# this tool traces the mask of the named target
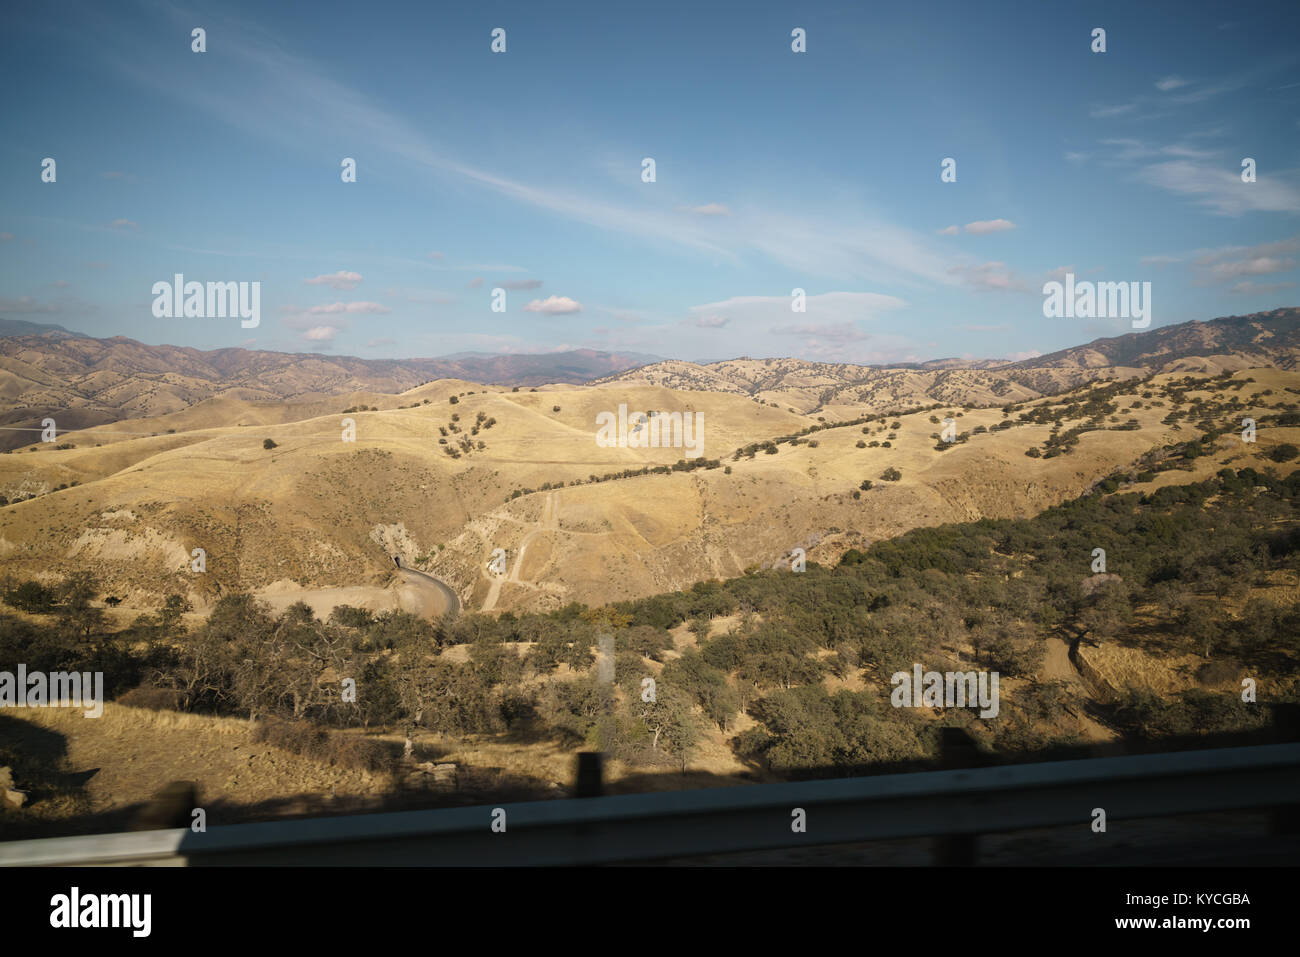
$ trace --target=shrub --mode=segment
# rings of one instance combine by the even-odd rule
[[[181,711],[183,694],[177,689],[155,687],[150,685],[142,685],[128,691],[116,699],[118,704],[136,708],[154,711]]]
[[[332,732],[306,722],[269,719],[258,722],[254,731],[254,741],[268,743],[277,748],[330,765],[371,772],[392,771],[396,766],[395,756],[382,742],[352,734]]]
[[[52,612],[55,608],[57,597],[54,591],[33,580],[29,580],[4,593],[3,598],[6,603],[23,611],[34,614],[43,614]]]

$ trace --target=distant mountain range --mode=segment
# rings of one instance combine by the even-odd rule
[[[0,337],[36,335],[66,336],[77,337],[85,336],[83,334],[74,332],[56,324],[46,324],[20,320],[0,318]]]
[[[437,379],[461,379],[492,385],[530,387],[548,384],[575,384],[658,360],[655,356],[603,352],[584,349],[553,353],[496,355],[468,353],[445,357],[384,360],[239,349],[204,350],[168,345],[151,346],[125,337],[92,338],[55,326],[16,320],[0,320],[0,427],[0,448],[13,448],[31,440],[31,435],[14,429],[37,428],[44,417],[54,416],[62,429],[83,428],[123,419],[168,414],[216,397],[229,396],[249,401],[309,400],[358,393],[400,393]]]
[[[1126,377],[1181,370],[1216,372],[1263,366],[1294,369],[1300,356],[1300,309],[1292,307],[1257,314],[1192,322],[1104,339],[1022,361],[945,359],[875,366],[814,362],[798,359],[736,359],[704,364],[668,360],[610,375],[593,383],[615,386],[654,385],[678,390],[738,393],[803,414],[823,411],[831,419],[856,416],[864,405],[883,412],[940,402],[976,406],[1001,405],[1063,392],[1095,379]]]
[[[14,427],[35,428],[45,416],[56,416],[63,430],[176,412],[205,400],[225,396],[248,401],[312,400],[355,393],[398,394],[437,379],[460,379],[489,385],[531,387],[548,384],[653,385],[682,390],[740,394],[799,413],[823,412],[831,419],[860,414],[863,407],[886,410],[940,402],[979,406],[997,405],[1058,393],[1092,380],[1185,369],[1218,371],[1256,366],[1294,369],[1300,354],[1300,308],[1286,308],[1258,314],[1187,323],[1104,339],[1024,361],[947,359],[881,366],[812,362],[801,359],[736,359],[703,364],[633,353],[580,350],[539,354],[460,353],[443,357],[388,360],[237,349],[202,350],[168,345],[150,346],[125,337],[91,338],[56,326],[0,319],[0,424],[9,428],[0,437],[0,448],[13,448],[31,440]]]

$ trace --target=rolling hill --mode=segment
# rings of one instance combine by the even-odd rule
[[[643,363],[649,357],[582,350],[536,355],[462,356],[434,359],[370,360],[349,357],[234,349],[206,351],[185,347],[148,345],[123,337],[100,339],[71,334],[59,328],[16,321],[0,332],[0,449],[18,447],[30,438],[20,430],[38,429],[46,416],[72,428],[178,412],[210,399],[235,399],[250,403],[302,402],[334,396],[370,397],[401,392],[437,379],[464,378],[486,383],[531,386],[554,382],[574,383]]]
[[[706,368],[720,387],[708,390],[648,382],[646,370],[596,384],[518,390],[446,378],[393,393],[373,391],[279,399],[233,386],[175,410],[61,432],[56,444],[31,441],[0,459],[0,575],[52,579],[75,570],[92,571],[129,612],[155,607],[169,591],[188,594],[199,608],[235,589],[283,598],[348,588],[377,607],[393,603],[393,556],[450,584],[467,610],[546,609],[574,601],[596,604],[651,594],[785,562],[796,548],[815,561],[919,527],[990,517],[1024,517],[1080,494],[1119,470],[1141,470],[1202,429],[1232,430],[1248,415],[1262,423],[1257,444],[1220,434],[1210,442],[1214,453],[1187,466],[1208,473],[1227,463],[1272,468],[1265,455],[1283,443],[1300,441],[1300,429],[1275,423],[1300,394],[1300,374],[1286,349],[1297,320],[1289,315],[1211,323],[1206,357],[1189,354],[1191,330],[1151,331],[1113,355],[1148,366],[1091,366],[1095,379],[1045,398],[1023,386],[995,396],[996,369],[895,369],[907,387],[816,408],[817,416],[763,396],[812,396],[852,371],[787,361],[736,360]],[[633,410],[695,413],[703,419],[703,456],[686,461],[680,448],[605,448],[594,441],[596,416],[622,404]],[[495,578],[485,566],[496,548],[506,551],[507,574]],[[189,570],[195,548],[207,553],[205,573]],[[953,421],[956,442],[938,440],[943,418]]]

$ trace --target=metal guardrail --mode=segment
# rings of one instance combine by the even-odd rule
[[[1300,800],[1300,743],[1258,746],[787,783],[508,804],[210,827],[206,834],[177,829],[0,843],[0,866],[150,865],[553,865],[598,864],[933,835],[969,835],[1056,825],[1090,826],[1093,808],[1104,808],[1109,821],[1242,809],[1293,806]],[[791,829],[796,807],[806,812],[806,833]]]

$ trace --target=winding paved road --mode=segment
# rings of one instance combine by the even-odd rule
[[[456,592],[439,579],[420,571],[403,566],[396,569],[397,575],[410,588],[403,597],[411,597],[416,607],[413,612],[430,619],[442,616],[454,616],[460,612],[460,602]]]

